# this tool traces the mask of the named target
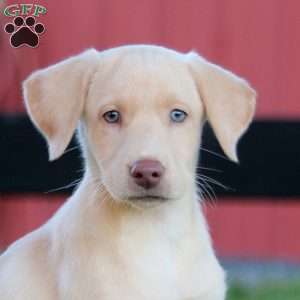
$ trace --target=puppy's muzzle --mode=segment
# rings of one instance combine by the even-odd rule
[[[130,174],[134,181],[137,185],[142,187],[145,189],[150,189],[155,187],[158,185],[162,178],[165,170],[161,163],[159,161],[155,160],[138,160],[140,161],[136,161],[131,167],[130,170]]]

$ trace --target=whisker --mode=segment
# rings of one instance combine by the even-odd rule
[[[78,169],[77,168],[76,173],[83,173],[85,170],[85,168],[83,167]]]
[[[63,154],[65,154],[80,148],[80,146],[76,146],[69,148],[66,150],[65,150]]]
[[[215,206],[216,200],[212,194],[206,190],[206,191],[201,193],[201,195],[200,195],[202,200],[205,200],[200,203],[208,203],[212,205],[213,206]]]
[[[210,200],[216,200],[216,195],[214,191],[210,185],[208,183],[204,182],[203,183],[203,184],[199,182],[197,183],[201,186],[205,193],[204,192],[204,196],[206,195],[208,196]]]
[[[49,190],[44,193],[47,193],[45,194],[54,192],[70,188],[77,185],[81,180],[81,178],[79,179],[77,179],[70,183],[64,186],[63,186]]]
[[[223,170],[215,169],[216,168],[211,168],[199,166],[195,168],[197,169],[204,170],[213,171],[221,173],[223,173]]]
[[[199,187],[201,195],[200,196],[204,195],[202,196],[205,198],[209,197],[207,198],[211,201],[209,202],[215,203],[216,197],[216,195],[213,189],[206,181],[201,178],[200,177],[198,181],[196,177],[196,183],[201,187]],[[202,181],[199,181],[200,180]]]
[[[200,145],[200,150],[206,151],[207,152],[211,154],[216,156],[217,157],[221,158],[225,160],[230,161],[230,159],[223,155],[213,151],[205,148],[201,146]]]
[[[218,181],[208,176],[201,174],[196,174],[196,178],[199,178],[207,181],[228,191],[229,190],[233,190],[230,187],[226,186]]]

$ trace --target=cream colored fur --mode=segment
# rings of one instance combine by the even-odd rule
[[[225,299],[226,286],[224,273],[215,256],[204,217],[199,205],[195,181],[196,163],[202,127],[206,117],[211,124],[226,154],[233,160],[237,160],[236,149],[237,141],[248,126],[254,114],[255,94],[245,81],[203,59],[195,53],[183,54],[161,47],[140,45],[121,47],[101,52],[90,50],[48,68],[33,73],[24,83],[24,94],[26,106],[32,120],[48,141],[50,160],[57,159],[64,152],[77,126],[86,167],[85,174],[76,191],[57,213],[42,227],[13,244],[0,258],[0,300],[52,300],[57,299],[80,300],[221,300]],[[128,167],[135,161],[148,158],[159,160],[165,168],[165,173],[159,185],[152,193],[169,199],[162,201],[132,201],[130,196],[147,197],[147,192],[133,183],[129,176]],[[107,124],[102,116],[105,112],[114,109],[120,111],[122,118],[120,124]],[[169,116],[170,111],[175,108],[185,110],[189,115],[183,123],[171,123]]]

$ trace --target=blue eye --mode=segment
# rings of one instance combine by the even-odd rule
[[[119,112],[115,110],[110,110],[112,111],[107,111],[107,112],[103,114],[103,117],[107,123],[118,123],[120,120],[120,114]]]
[[[170,117],[171,121],[178,123],[179,123],[183,122],[186,118],[187,117],[187,113],[179,109],[175,109],[170,112]]]

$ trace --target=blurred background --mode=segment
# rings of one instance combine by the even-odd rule
[[[91,47],[101,50],[120,45],[139,43],[163,45],[184,52],[194,49],[208,59],[229,69],[248,80],[258,93],[257,117],[239,145],[240,165],[232,163],[225,158],[209,126],[204,131],[200,165],[214,170],[201,170],[216,182],[211,181],[206,196],[205,208],[216,251],[228,273],[230,285],[229,299],[300,299],[300,182],[300,92],[299,84],[300,72],[300,2],[291,0],[241,0],[141,0],[43,1],[28,1],[46,7],[47,13],[36,17],[37,21],[44,24],[45,32],[40,35],[40,43],[35,49],[24,45],[15,49],[9,44],[10,35],[3,30],[4,26],[14,18],[0,14],[0,30],[0,252],[15,240],[45,222],[65,200],[72,190],[72,184],[82,176],[78,149],[74,140],[63,158],[51,164],[47,162],[47,151],[45,142],[33,127],[25,113],[20,84],[32,71],[49,65]],[[22,3],[18,1],[0,1],[1,11],[8,5]]]

